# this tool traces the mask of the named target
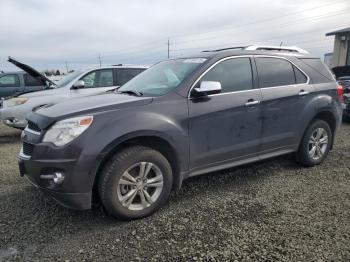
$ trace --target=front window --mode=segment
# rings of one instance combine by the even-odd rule
[[[12,75],[13,74],[9,75],[5,75],[1,77],[0,78],[0,87],[19,87],[20,85],[19,79],[17,75]]]
[[[70,83],[72,81],[80,75],[83,73],[80,71],[75,71],[71,73],[70,73],[64,77],[60,80],[56,82],[57,87],[63,87]]]
[[[161,62],[155,65],[149,69],[134,78],[121,87],[118,91],[123,92],[129,91],[133,91],[138,92],[146,96],[160,96],[165,94],[171,91],[180,85],[187,76],[192,72],[199,66],[207,60],[204,58],[193,58],[189,59],[178,59]]]
[[[111,69],[105,69],[101,70],[97,70],[90,73],[84,76],[81,80],[83,80],[85,85],[85,88],[107,87],[113,86],[113,70]]]
[[[211,81],[220,82],[222,89],[221,93],[225,93],[232,92],[248,90],[253,88],[253,80],[252,76],[251,63],[249,58],[232,58],[219,63],[210,70],[200,81]]]

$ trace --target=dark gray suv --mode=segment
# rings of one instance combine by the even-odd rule
[[[18,158],[21,176],[25,175],[31,183],[65,206],[76,209],[91,209],[92,196],[95,192],[108,212],[121,219],[134,219],[148,216],[166,202],[171,190],[180,188],[182,181],[189,177],[294,152],[298,162],[306,166],[313,166],[321,163],[332,148],[334,137],[342,116],[341,104],[342,92],[329,71],[319,59],[296,49],[263,48],[251,47],[237,48],[204,52],[197,56],[160,62],[136,77],[113,93],[78,99],[43,109],[29,115],[27,127],[22,134],[23,146]]]

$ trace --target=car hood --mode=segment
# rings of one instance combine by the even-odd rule
[[[68,101],[62,102],[52,106],[41,109],[37,112],[37,114],[48,117],[52,119],[58,120],[67,118],[67,117],[85,114],[94,114],[100,112],[112,110],[118,110],[122,108],[129,107],[145,105],[151,102],[153,98],[147,97],[139,97],[122,94],[110,93],[106,93],[104,94],[96,95],[73,99],[71,99]]]
[[[40,91],[30,92],[24,93],[18,96],[21,97],[32,98],[36,97],[49,96],[63,94],[65,94],[69,92],[70,91],[63,87],[61,88],[49,89]]]
[[[54,82],[49,79],[44,75],[28,65],[22,63],[10,57],[8,57],[8,62],[12,63],[13,64],[27,73],[35,78],[38,78],[45,82],[50,83],[48,84],[56,85]]]

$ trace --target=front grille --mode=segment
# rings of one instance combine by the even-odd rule
[[[27,156],[31,156],[33,152],[34,146],[34,145],[24,142],[23,143],[23,154]]]
[[[28,121],[28,129],[38,132],[41,132],[41,130],[38,125],[31,121]]]

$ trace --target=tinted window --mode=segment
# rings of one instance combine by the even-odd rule
[[[124,85],[126,83],[137,75],[143,71],[145,70],[143,69],[135,69],[119,68],[121,69],[117,69],[117,85],[120,86]]]
[[[320,59],[308,59],[310,58],[304,59],[305,58],[299,60],[303,62],[310,67],[315,71],[324,77],[331,81],[333,81],[333,77],[329,70],[326,67],[322,62]]]
[[[245,90],[252,89],[252,75],[250,59],[248,58],[234,58],[221,62],[215,66],[206,74],[204,76],[200,81],[216,81],[221,83],[222,93],[229,92],[240,91]]]
[[[295,84],[295,78],[292,64],[284,59],[274,58],[256,58],[256,63],[258,71],[259,78],[259,82],[261,87],[272,87],[277,86],[290,85]]]
[[[307,78],[299,69],[294,66],[293,67],[295,75],[296,83],[299,84],[305,83],[307,82]]]
[[[5,75],[0,77],[0,87],[18,87],[20,86],[19,77],[16,75]]]
[[[43,80],[37,79],[35,78],[30,75],[26,74],[25,73],[24,78],[25,86],[40,86],[45,84],[41,81]]]
[[[113,85],[113,70],[111,69],[104,69],[102,70],[97,70],[90,73],[84,76],[81,80],[83,80],[85,84],[85,88],[104,87],[114,86]]]

